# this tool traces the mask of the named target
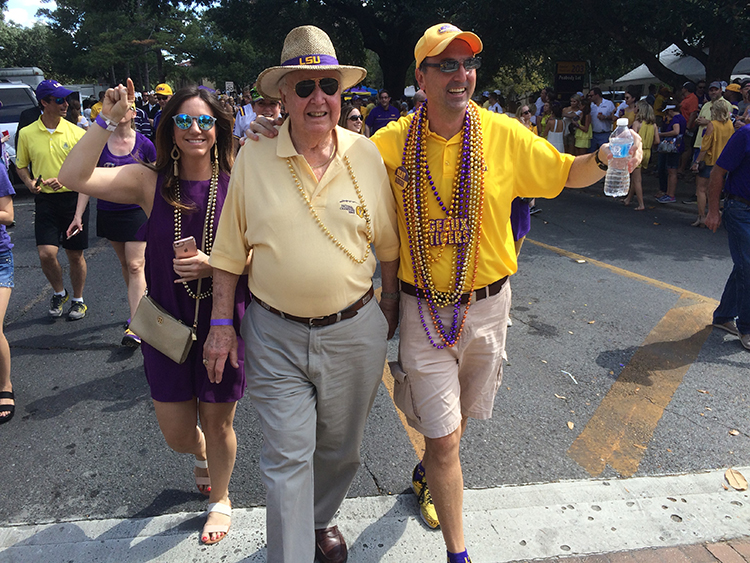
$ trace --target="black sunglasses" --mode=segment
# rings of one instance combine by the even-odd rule
[[[47,100],[50,102],[54,102],[59,105],[64,105],[62,104],[68,103],[66,98],[64,97],[51,97]]]
[[[521,113],[523,114],[523,115],[532,113],[529,111],[531,110],[527,110]]]
[[[197,123],[199,128],[204,131],[212,129],[216,121],[216,118],[212,116],[204,114],[199,116],[193,116],[182,113],[173,116],[172,118],[175,124],[179,129],[184,130],[190,129],[194,119]]]
[[[363,117],[362,115],[352,115],[348,117],[349,122],[350,121],[360,121],[364,118]]]
[[[424,62],[419,66],[426,67],[430,67],[439,68],[441,72],[448,73],[456,72],[463,64],[465,71],[478,70],[481,66],[481,57],[472,57],[461,61],[453,59],[448,59],[444,60],[439,63],[428,63]]]
[[[337,93],[339,88],[339,83],[337,79],[333,78],[314,79],[300,81],[295,86],[295,91],[298,97],[303,98],[309,97],[314,91],[317,84],[326,95],[333,95]]]

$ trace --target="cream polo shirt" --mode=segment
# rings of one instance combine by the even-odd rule
[[[329,315],[344,309],[356,301],[370,288],[377,259],[371,254],[363,264],[355,263],[326,235],[316,221],[293,179],[287,163],[291,161],[295,172],[323,224],[357,259],[364,257],[367,246],[365,218],[354,185],[344,161],[344,155],[349,160],[371,220],[372,242],[379,261],[394,261],[400,256],[395,204],[383,162],[375,146],[364,136],[336,127],[337,153],[319,183],[304,158],[298,154],[292,143],[287,119],[276,138],[246,144],[240,151],[233,169],[210,260],[211,266],[236,274],[243,272],[248,254],[252,251],[248,281],[250,291],[269,305],[291,315],[310,317]]]
[[[561,154],[544,139],[534,134],[517,120],[506,115],[480,110],[486,171],[484,182],[485,186],[478,269],[474,288],[481,288],[515,272],[517,265],[513,235],[510,221],[511,203],[515,197],[535,197],[554,198],[562,191],[574,159],[571,155]],[[398,277],[409,284],[414,284],[414,275],[403,209],[403,181],[396,177],[396,170],[402,166],[403,150],[412,114],[378,131],[372,139],[380,151],[386,165],[399,211],[398,219],[402,244]],[[451,202],[456,165],[461,145],[461,132],[447,140],[431,131],[428,123],[426,143],[427,160],[434,183],[443,202]],[[431,266],[433,280],[439,292],[453,290],[452,267],[452,250],[450,242],[448,248]],[[431,192],[428,197],[428,215],[430,220],[447,218]],[[464,290],[468,292],[474,268],[472,260]],[[432,250],[433,257],[437,257],[439,246]]]

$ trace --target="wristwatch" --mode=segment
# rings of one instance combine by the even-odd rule
[[[597,149],[594,153],[594,155],[595,161],[598,167],[603,171],[607,171],[608,169],[608,165],[601,160],[599,156],[599,149]]]

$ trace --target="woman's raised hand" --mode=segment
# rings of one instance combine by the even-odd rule
[[[132,80],[128,77],[125,87],[121,84],[114,88],[108,89],[102,102],[102,113],[107,117],[113,121],[118,122],[124,117],[134,102],[135,98],[135,90]]]

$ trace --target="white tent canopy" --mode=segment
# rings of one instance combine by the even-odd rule
[[[661,63],[674,72],[685,76],[694,81],[706,78],[704,65],[694,57],[685,55],[676,45],[673,44],[660,53],[658,57]],[[641,85],[645,87],[652,83],[661,82],[650,71],[646,65],[643,64],[617,79],[614,83],[619,87],[624,88],[631,85]],[[750,57],[745,57],[735,67],[731,77],[750,75]]]

